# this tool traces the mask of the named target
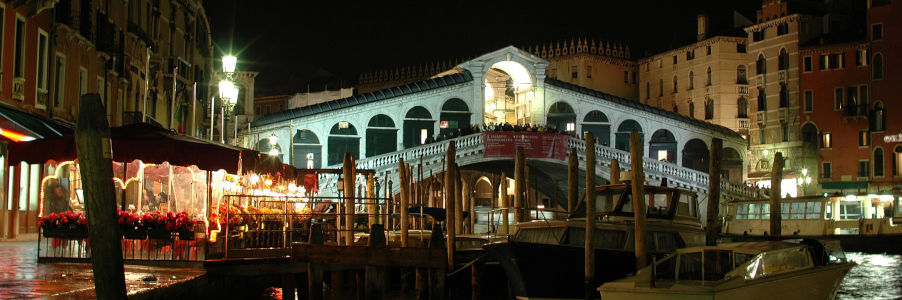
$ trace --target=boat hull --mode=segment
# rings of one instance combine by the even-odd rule
[[[897,235],[836,235],[814,236],[783,236],[779,238],[766,236],[748,235],[724,235],[721,237],[737,242],[750,241],[807,238],[826,241],[839,241],[843,251],[850,252],[877,253],[902,254],[902,247],[898,247],[902,242],[902,234]]]
[[[712,286],[675,284],[671,287],[661,288],[635,287],[632,280],[623,280],[608,284],[598,289],[603,300],[736,300],[783,299],[828,300],[834,298],[842,280],[854,264],[850,263],[844,263],[813,268],[802,271],[750,280],[736,279]]]

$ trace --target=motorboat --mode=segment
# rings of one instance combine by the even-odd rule
[[[841,247],[837,245],[829,246],[813,239],[800,239],[792,242],[782,241],[761,241],[734,243],[720,245],[684,248],[639,270],[636,275],[603,284],[598,289],[603,300],[628,299],[632,300],[675,299],[681,300],[802,299],[808,300],[833,299],[844,277],[855,264],[846,260]]]
[[[585,214],[562,220],[540,220],[511,224],[512,234],[507,241],[490,243],[483,246],[489,253],[490,259],[499,263],[506,274],[512,296],[523,298],[584,298],[586,289],[584,274],[585,233],[586,221]],[[600,212],[594,218],[593,246],[595,253],[595,280],[591,283],[592,288],[608,281],[622,278],[635,271],[633,206],[631,186],[624,184],[596,186],[596,211]],[[699,217],[696,193],[672,187],[645,186],[645,198],[647,205],[647,248],[650,256],[661,257],[683,247],[704,245],[704,233]]]

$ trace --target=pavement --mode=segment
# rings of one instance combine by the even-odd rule
[[[91,263],[37,263],[37,236],[32,237],[24,235],[15,240],[0,241],[0,299],[62,298],[89,299],[95,299],[92,267]],[[173,268],[130,265],[125,265],[125,277],[129,296],[139,295],[160,288],[191,280],[205,274],[205,270],[196,268]]]

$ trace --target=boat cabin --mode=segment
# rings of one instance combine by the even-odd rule
[[[902,197],[887,195],[815,197],[788,198],[780,199],[783,233],[802,236],[895,234],[902,233],[902,213]],[[770,204],[768,199],[749,199],[727,202],[726,222],[724,228],[724,233],[734,235],[766,235],[770,225]]]
[[[697,196],[695,192],[670,187],[652,186],[645,186],[645,200],[647,211],[646,218],[675,220],[693,223],[698,223],[700,219],[697,201]],[[596,186],[596,210],[603,216],[612,216],[633,217],[632,190],[631,186],[624,184]]]

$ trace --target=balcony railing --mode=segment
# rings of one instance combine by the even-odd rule
[[[12,94],[12,98],[15,100],[20,101],[24,101],[24,95],[25,85],[26,79],[23,77],[14,77],[13,79]]]
[[[737,92],[739,95],[748,96],[749,94],[749,86],[745,85],[741,85],[737,87]]]
[[[36,100],[35,107],[40,109],[41,108],[46,108],[48,104],[49,99],[49,95],[48,91],[44,90],[38,90]]]
[[[737,128],[742,129],[749,129],[750,127],[750,120],[746,118],[739,118],[741,119],[737,119]]]
[[[762,126],[767,124],[767,113],[764,111],[759,111],[756,116],[757,122],[757,124]]]

